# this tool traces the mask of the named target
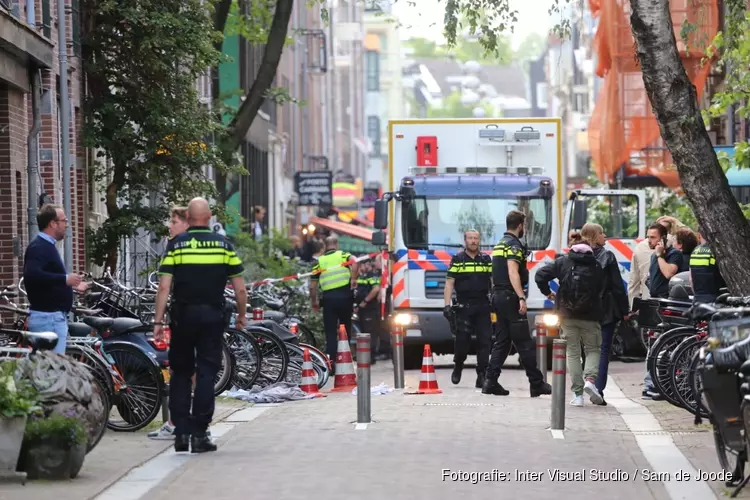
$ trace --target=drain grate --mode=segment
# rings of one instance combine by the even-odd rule
[[[620,432],[625,432],[630,433],[635,435],[648,436],[659,436],[692,435],[702,433],[707,433],[709,430],[694,430],[672,431],[639,431],[621,430],[617,430]]]
[[[469,407],[493,406],[495,405],[491,403],[423,403],[418,405],[416,403],[415,406],[448,406]]]

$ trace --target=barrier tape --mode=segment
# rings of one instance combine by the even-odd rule
[[[263,280],[250,283],[252,287],[263,284],[269,283],[273,283],[297,280],[319,274],[323,272],[323,270],[308,272],[280,278],[268,278]],[[373,253],[357,258],[353,261],[348,261],[345,263],[330,267],[325,270],[335,269],[341,267],[348,267],[353,264],[362,262],[366,260],[369,260],[379,255],[382,252],[373,252]],[[382,282],[382,275],[381,277],[381,284]]]

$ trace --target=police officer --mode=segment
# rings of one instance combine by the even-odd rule
[[[450,321],[450,315],[455,314],[454,368],[451,378],[453,385],[460,382],[464,363],[469,351],[472,333],[476,335],[477,349],[477,377],[475,387],[482,388],[484,381],[484,376],[488,361],[492,328],[490,316],[490,306],[488,296],[491,286],[491,278],[492,262],[490,256],[479,252],[480,235],[477,230],[471,229],[464,232],[464,250],[453,256],[450,263],[444,290],[444,316]],[[451,303],[454,288],[456,292],[457,306],[454,313]]]
[[[695,303],[714,303],[719,294],[719,289],[726,287],[724,280],[720,273],[710,246],[703,237],[704,232],[702,231],[698,234],[700,245],[696,247],[690,256],[689,264],[690,272],[691,284],[693,291]]]
[[[542,375],[537,366],[534,343],[529,332],[525,291],[528,287],[527,251],[520,239],[524,237],[525,216],[523,212],[512,210],[506,216],[507,230],[492,251],[492,274],[494,289],[492,305],[497,317],[496,337],[492,349],[482,393],[496,395],[508,395],[509,391],[502,387],[497,381],[504,363],[510,351],[512,341],[515,345],[530,383],[530,397],[537,397],[544,394],[551,394],[551,386],[544,382]]]
[[[325,238],[325,253],[319,257],[317,262],[313,267],[313,274],[310,284],[310,290],[312,306],[316,312],[322,304],[324,328],[326,336],[326,351],[332,361],[335,361],[337,352],[337,328],[339,324],[345,325],[347,333],[351,337],[352,327],[353,303],[353,290],[357,287],[358,266],[351,254],[338,250],[338,238],[332,235]],[[318,300],[318,288],[322,293],[321,301]],[[349,262],[350,266],[343,266]]]
[[[380,337],[379,318],[379,311],[377,298],[380,290],[380,276],[373,271],[373,266],[371,262],[365,261],[360,264],[360,271],[357,280],[357,285],[355,297],[355,301],[357,305],[360,328],[362,332],[370,333],[371,337],[371,364],[376,364],[376,355]]]
[[[159,268],[160,280],[156,301],[154,336],[157,340],[163,339],[164,316],[170,290],[174,285],[170,313],[171,337],[169,359],[172,375],[170,383],[170,415],[175,424],[175,451],[182,452],[190,449],[192,453],[215,451],[216,447],[206,432],[215,411],[214,380],[221,367],[223,335],[225,324],[224,293],[227,282],[230,278],[235,291],[238,311],[237,328],[245,328],[246,290],[242,274],[244,269],[231,244],[221,235],[212,231],[208,226],[212,215],[207,201],[203,198],[195,198],[188,205],[189,229],[170,240]],[[196,372],[194,395],[191,399],[191,377]]]

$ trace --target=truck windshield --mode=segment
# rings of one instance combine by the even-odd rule
[[[433,198],[417,197],[403,203],[402,232],[406,247],[413,249],[434,249],[459,248],[463,246],[463,232],[469,229],[477,229],[480,233],[482,249],[488,249],[493,247],[506,230],[505,218],[510,210],[520,210],[527,215],[525,235],[524,239],[529,250],[546,249],[550,242],[552,227],[552,205],[550,199],[537,197],[499,198]]]

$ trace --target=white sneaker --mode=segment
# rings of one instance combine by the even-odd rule
[[[148,438],[156,440],[173,440],[175,436],[174,433],[175,427],[171,425],[166,421],[158,430],[150,432],[147,435]]]
[[[570,402],[570,406],[580,407],[584,406],[584,402],[583,397],[582,395],[576,395]]]
[[[589,396],[592,403],[597,405],[601,405],[603,401],[601,394],[595,385],[595,384],[588,380],[584,383],[584,392]]]

